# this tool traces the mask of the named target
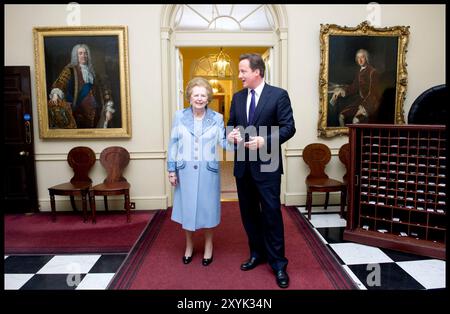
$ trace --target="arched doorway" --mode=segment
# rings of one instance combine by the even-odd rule
[[[270,65],[269,69],[271,74],[270,84],[287,89],[287,24],[285,7],[280,5],[165,5],[162,10],[161,27],[162,92],[164,120],[164,144],[166,148],[170,134],[170,128],[171,118],[177,109],[182,108],[183,96],[183,79],[182,68],[183,60],[180,54],[180,48],[187,47],[270,47]],[[171,204],[171,185],[166,183],[166,188],[169,204]],[[282,178],[282,194],[285,189],[285,179]]]

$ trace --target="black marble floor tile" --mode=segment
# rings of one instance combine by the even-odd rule
[[[316,229],[328,243],[340,243],[349,242],[343,240],[343,235],[345,228],[346,227],[325,227],[321,228],[316,228]]]
[[[47,255],[25,256],[19,256],[10,256],[4,260],[4,273],[14,274],[14,273],[18,274],[23,273],[35,273],[39,271],[48,261],[54,257],[54,255]]]
[[[22,290],[75,290],[78,285],[83,279],[87,274],[36,274],[19,289]]]
[[[381,263],[377,264],[370,264],[348,265],[351,270],[366,287],[369,290],[420,290],[425,288],[411,276],[395,263]],[[378,273],[376,265],[380,265]]]
[[[118,269],[122,263],[126,256],[126,254],[110,254],[106,255],[102,255],[93,266],[90,270],[89,273],[115,273]]]
[[[431,257],[417,255],[415,254],[397,251],[392,250],[383,248],[379,248],[394,261],[396,262],[407,261],[422,260],[431,259]]]

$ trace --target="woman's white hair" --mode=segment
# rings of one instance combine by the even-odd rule
[[[363,49],[359,49],[356,53],[355,56],[355,60],[357,63],[357,58],[358,54],[363,54],[365,57],[367,64],[370,64],[369,54],[367,50]]]

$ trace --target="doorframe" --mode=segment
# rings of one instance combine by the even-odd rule
[[[163,138],[167,161],[167,146],[169,142],[171,118],[177,109],[176,70],[177,57],[176,50],[179,47],[194,47],[215,46],[219,47],[244,46],[273,47],[273,80],[272,84],[288,90],[288,67],[287,63],[288,49],[288,42],[287,13],[284,5],[266,5],[267,9],[271,12],[274,23],[274,30],[270,31],[242,31],[238,33],[226,31],[178,31],[174,29],[175,17],[177,11],[180,5],[164,5],[162,9],[161,25],[160,29],[161,47],[161,64],[163,124]],[[172,202],[171,186],[168,182],[168,180],[164,180],[165,184],[165,192],[167,196],[168,206],[171,206]],[[282,176],[281,191],[281,202],[285,204],[286,176]],[[282,149],[283,162],[285,174],[288,174],[285,153],[285,149]]]

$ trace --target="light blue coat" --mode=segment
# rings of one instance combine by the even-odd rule
[[[202,228],[211,228],[217,226],[220,222],[220,170],[218,156],[218,143],[225,149],[227,144],[224,126],[223,115],[208,108],[202,121],[195,121],[191,107],[176,112],[172,125],[171,135],[168,150],[168,157],[167,166],[169,172],[176,172],[179,181],[175,188],[172,215],[172,220],[181,224],[183,229],[193,231]]]

